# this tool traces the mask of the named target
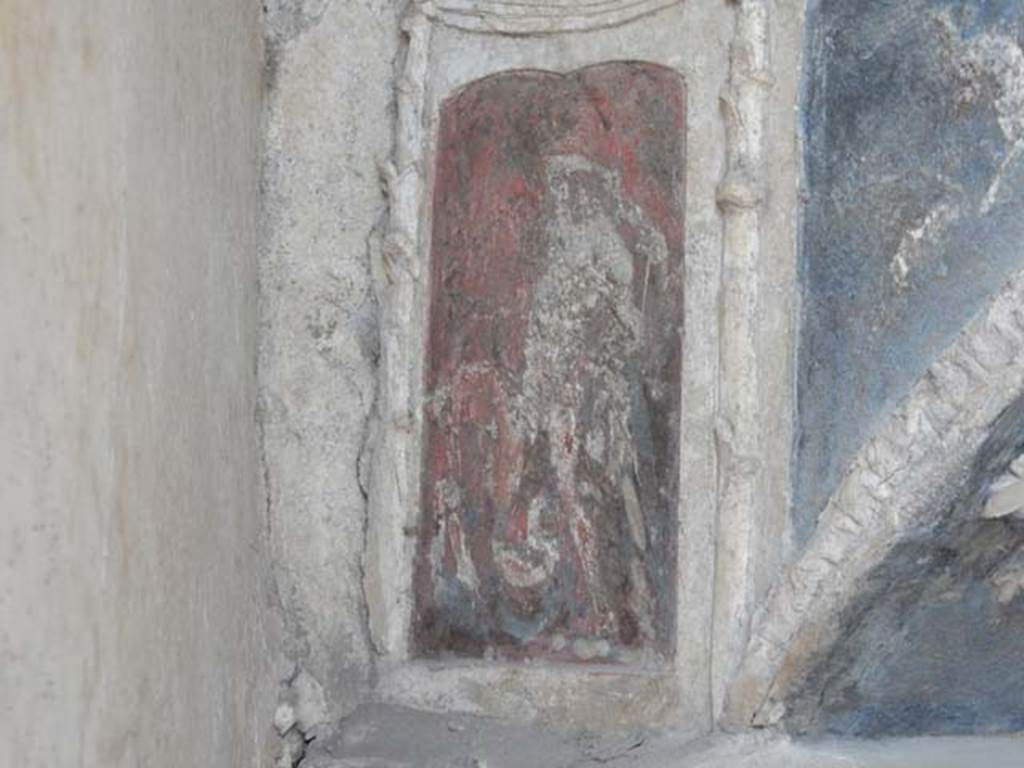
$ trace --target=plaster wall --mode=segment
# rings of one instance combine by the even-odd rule
[[[1001,360],[1002,314],[1017,292],[984,309],[1019,264],[1021,59],[1019,3],[915,0],[906,4],[812,1],[804,39],[804,2],[649,3],[640,16],[597,24],[472,0],[414,4],[400,33],[392,4],[278,0],[267,5],[271,99],[265,179],[267,211],[263,265],[263,408],[275,562],[296,670],[326,719],[343,713],[367,694],[437,710],[615,723],[670,717],[698,729],[709,727],[739,666],[741,684],[754,680],[759,699],[736,695],[737,708],[762,710],[754,722],[775,724],[787,709],[762,691],[794,632],[827,656],[786,666],[786,684],[808,694],[791,708],[797,728],[874,733],[992,726],[1003,696],[972,699],[968,685],[955,692],[953,715],[904,709],[955,660],[914,667],[915,634],[969,625],[977,593],[973,554],[993,534],[933,525],[985,493],[995,467],[968,481],[963,477],[1006,401],[1019,389],[1017,359]],[[481,77],[516,68],[563,72],[603,61],[635,57],[679,69],[689,89],[687,227],[678,625],[674,673],[590,685],[575,670],[541,666],[411,664],[406,646],[411,553],[417,523],[419,384],[422,369],[423,275],[437,109],[448,95]],[[924,602],[887,667],[874,654],[874,637],[891,635],[891,603],[880,597],[876,613],[840,616],[848,599],[858,611],[876,597],[869,582],[901,582]],[[814,720],[819,680],[798,687],[808,672],[840,685],[865,667],[885,672],[848,707],[846,688],[829,689],[829,723]],[[918,415],[943,416],[955,404],[950,429],[919,430]],[[897,666],[907,674],[904,698],[882,695]],[[1002,675],[980,652],[968,659],[981,680]],[[955,585],[940,595],[925,583],[938,573]],[[926,524],[928,541],[894,547]],[[763,615],[748,647],[748,619],[756,608]],[[909,559],[923,552],[936,567],[915,570]],[[1017,624],[1001,616],[993,632],[1009,634]],[[635,709],[600,704],[621,694]],[[960,364],[974,377],[960,390]],[[1018,540],[1008,523],[1002,544]],[[949,561],[950,541],[964,556]],[[804,246],[796,259],[797,223]],[[798,105],[801,66],[806,90]]]
[[[362,574],[366,518],[367,470],[364,452],[376,395],[377,309],[370,278],[370,252],[387,205],[380,170],[391,152],[394,90],[393,63],[399,45],[398,3],[374,0],[341,3],[328,0],[273,0],[266,4],[267,74],[266,148],[264,166],[264,225],[260,266],[261,299],[260,396],[274,570],[287,626],[286,649],[301,684],[292,686],[294,696],[302,699],[311,723],[344,715],[368,694],[372,669]]]
[[[276,644],[265,543],[265,502],[260,491],[256,406],[256,273],[262,54],[258,5],[244,0],[157,2],[54,0],[3,0],[0,4],[0,483],[0,764],[14,766],[247,766],[268,764]]]
[[[387,618],[370,624],[390,654],[382,660],[381,697],[433,709],[449,708],[530,718],[602,723],[676,720],[695,732],[710,724],[708,677],[710,645],[715,476],[713,449],[715,367],[718,339],[715,317],[723,227],[715,205],[715,188],[724,173],[724,129],[717,100],[728,80],[728,46],[733,34],[733,14],[727,4],[699,7],[681,2],[650,16],[616,27],[576,33],[520,36],[468,33],[439,21],[426,22],[421,44],[413,35],[410,51],[423,50],[422,126],[409,133],[414,160],[396,168],[400,184],[422,165],[424,172],[413,210],[420,210],[408,238],[418,244],[405,255],[412,276],[430,261],[424,232],[428,232],[434,136],[440,103],[453,92],[479,78],[504,70],[527,69],[566,72],[604,61],[643,60],[674,68],[683,75],[687,91],[686,246],[684,287],[682,468],[681,488],[686,488],[685,507],[679,514],[679,608],[675,631],[675,657],[669,668],[623,670],[550,665],[456,665],[438,669],[406,663],[400,641],[405,632],[400,611],[386,612],[390,579],[402,607],[407,606],[410,580],[404,573],[395,584],[390,560],[411,561],[412,552],[393,531],[418,521],[418,501],[413,495],[371,498],[371,531],[383,545],[371,554],[368,583],[372,619]],[[392,335],[402,338],[412,366],[421,354],[424,295],[420,286],[412,290],[418,308],[409,313],[413,327],[395,324]],[[418,451],[414,440],[384,442],[381,464],[407,453],[413,456],[406,487],[418,488]],[[410,378],[411,391],[394,411],[419,411],[416,376],[389,362],[388,381]],[[406,211],[400,206],[392,212],[405,221]],[[704,45],[686,45],[689,39],[702,39]],[[399,294],[393,286],[385,294]]]

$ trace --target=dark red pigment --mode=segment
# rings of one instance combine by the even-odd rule
[[[684,240],[685,89],[678,73],[650,64],[623,62],[593,66],[565,75],[534,71],[512,71],[474,82],[443,103],[434,183],[429,335],[427,344],[423,516],[415,575],[414,645],[418,654],[613,661],[628,651],[671,652],[675,601]]]

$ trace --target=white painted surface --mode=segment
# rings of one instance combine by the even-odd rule
[[[258,4],[244,0],[153,2],[130,0],[1,0],[0,5],[0,467],[0,765],[41,767],[254,766],[267,756],[274,690],[264,519],[255,424],[256,272],[262,52]]]

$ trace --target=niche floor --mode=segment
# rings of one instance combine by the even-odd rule
[[[769,736],[719,736],[693,740],[683,736],[639,731],[616,735],[582,732],[566,733],[534,726],[511,725],[488,719],[461,715],[431,714],[382,705],[371,705],[361,709],[335,727],[322,730],[310,744],[300,768],[584,768],[600,766],[650,768],[1020,768],[1024,765],[1024,736],[918,738],[881,741],[794,743]]]

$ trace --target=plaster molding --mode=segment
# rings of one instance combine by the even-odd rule
[[[446,25],[468,31],[512,35],[538,35],[595,30],[618,26],[663,9],[682,0],[520,0],[509,2],[502,0],[438,0],[421,3],[420,7],[423,14]]]
[[[430,20],[414,10],[401,25],[406,38],[404,63],[396,85],[397,109],[393,160],[383,170],[391,210],[383,244],[374,262],[374,282],[379,311],[381,346],[376,436],[374,440],[369,499],[364,584],[368,605],[370,638],[378,655],[400,658],[407,656],[408,627],[412,609],[410,588],[416,539],[408,533],[416,524],[418,512],[421,413],[422,339],[408,329],[419,327],[424,305],[420,258],[420,224],[425,181],[422,157],[425,143],[424,110],[431,28]]]
[[[720,99],[726,139],[726,171],[717,191],[717,202],[722,213],[724,232],[723,259],[719,301],[720,330],[718,396],[719,400],[716,441],[719,456],[712,658],[711,663],[713,710],[715,717],[720,713],[725,690],[739,664],[745,645],[752,608],[760,523],[766,516],[766,495],[762,489],[761,381],[758,329],[760,295],[761,207],[764,196],[763,140],[766,103],[772,81],[769,56],[770,13],[766,0],[743,0],[737,3],[734,36],[731,44],[729,81]]]

